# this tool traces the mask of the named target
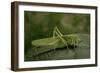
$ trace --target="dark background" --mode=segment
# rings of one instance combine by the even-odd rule
[[[32,45],[33,44],[31,44],[33,40],[44,38],[48,37],[52,37],[53,35],[53,30],[56,25],[60,30],[63,35],[68,34],[72,34],[76,33],[75,34],[79,33],[86,34],[90,34],[90,15],[88,14],[81,14],[77,13],[79,14],[69,13],[60,13],[44,12],[37,12],[29,11],[25,11],[24,14],[24,21],[25,25],[24,29],[25,27],[24,33],[26,34],[24,35],[25,39],[24,37],[25,43],[25,54],[31,49]]]

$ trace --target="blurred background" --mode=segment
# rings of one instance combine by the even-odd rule
[[[57,26],[60,30],[63,35],[70,34],[76,34],[80,33],[85,34],[90,34],[90,15],[88,14],[81,14],[77,13],[79,14],[75,13],[76,14],[72,13],[61,13],[45,12],[37,12],[29,11],[25,11],[24,14],[24,19],[25,27],[24,25],[25,31],[24,29],[25,36],[24,34],[25,39],[24,37],[25,43],[25,54],[31,49],[32,45],[33,44],[31,44],[33,40],[45,38],[54,36],[53,35],[53,31],[55,26]]]

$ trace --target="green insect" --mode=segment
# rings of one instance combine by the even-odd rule
[[[54,49],[54,50],[58,48],[64,48],[64,47],[66,48],[69,49],[70,46],[72,47],[75,48],[75,46],[78,46],[78,44],[80,43],[80,39],[79,36],[75,34],[63,35],[57,27],[57,26],[54,27],[53,34],[52,37],[49,38],[40,39],[32,41],[32,45],[36,46],[36,47],[46,47],[46,49],[45,50],[51,50],[51,49]],[[47,49],[48,48],[48,49]]]

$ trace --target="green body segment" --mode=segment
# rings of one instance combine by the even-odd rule
[[[62,41],[63,40],[57,39],[60,37],[55,37],[55,39],[52,38],[48,38],[40,39],[32,41],[32,45],[38,47],[49,46],[54,47],[55,44],[57,49],[58,48],[66,46]],[[81,41],[79,37],[78,36],[78,35],[71,34],[69,35],[63,35],[62,37],[66,42],[67,45],[77,46],[80,41]]]
[[[77,46],[81,40],[80,39],[78,35],[75,35],[71,34],[73,35],[68,35],[65,37],[64,38],[66,41],[68,45]]]

